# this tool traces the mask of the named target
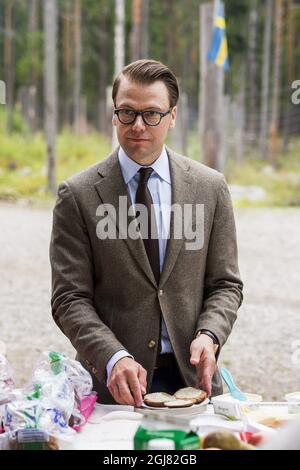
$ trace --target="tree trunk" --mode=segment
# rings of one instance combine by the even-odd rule
[[[270,162],[274,168],[277,164],[278,144],[278,132],[280,112],[280,95],[281,73],[282,38],[283,16],[283,0],[276,0],[275,13],[275,41],[274,56],[273,79],[272,106],[272,110],[270,132],[270,143],[269,156]]]
[[[48,189],[54,194],[56,190],[56,144],[57,122],[57,50],[56,46],[57,34],[57,7],[56,0],[44,0],[44,27],[45,31],[44,48],[44,69],[45,101],[45,128],[47,147],[47,165]]]
[[[115,12],[116,16],[115,27],[115,68],[114,73],[116,77],[121,71],[124,67],[125,61],[125,0],[115,0]]]
[[[71,108],[71,100],[70,91],[72,88],[72,48],[71,44],[72,32],[71,11],[71,7],[70,0],[66,0],[64,13],[63,20],[63,67],[64,75],[63,79],[64,85],[64,100],[63,117],[63,121],[65,125],[70,125],[72,120],[71,115],[72,115]]]
[[[74,130],[77,135],[80,131],[81,110],[80,106],[81,102],[81,63],[82,49],[81,26],[81,0],[75,0],[75,11],[74,9],[75,19],[74,37],[75,43],[75,72],[74,77],[75,81],[74,86]]]
[[[208,61],[207,56],[212,35],[213,25],[213,5],[209,3],[200,6],[201,12],[200,38],[201,42],[201,68],[200,72],[201,80],[201,120],[200,118],[201,129],[202,159],[204,163],[212,168],[223,171],[224,167],[224,156],[222,115],[223,103],[224,73],[224,69]]]
[[[149,25],[149,0],[133,0],[132,7],[132,27],[130,39],[131,55],[131,61],[148,58],[149,50],[149,35],[148,31]]]
[[[148,58],[149,56],[149,1],[151,0],[142,0],[142,8],[141,29],[141,33],[140,38],[141,42],[140,51],[140,58]]]
[[[260,151],[263,157],[267,158],[268,144],[268,136],[269,114],[269,91],[270,81],[269,77],[270,73],[271,42],[271,32],[273,13],[273,0],[266,0],[265,20],[264,31],[263,59],[262,81],[261,90],[262,88],[261,103],[260,130]]]
[[[292,105],[289,97],[291,90],[291,85],[294,79],[294,62],[295,40],[294,15],[294,0],[287,0],[287,6],[288,10],[287,15],[287,66],[286,87],[286,91],[285,95],[286,97],[285,104],[286,102],[284,117],[284,125],[283,148],[284,153],[288,152],[290,132],[291,122]]]
[[[15,72],[14,61],[14,50],[15,34],[13,26],[13,0],[6,0],[5,4],[4,37],[4,72],[6,87],[6,93],[7,129],[8,134],[12,131],[13,119],[14,93]]]
[[[29,19],[29,35],[30,39],[32,63],[31,70],[30,78],[29,97],[29,105],[28,116],[29,124],[31,131],[35,132],[38,126],[37,117],[37,101],[38,79],[38,52],[36,48],[36,35],[38,28],[38,0],[30,0]]]
[[[248,63],[249,70],[248,72],[250,89],[249,90],[249,94],[248,129],[249,139],[252,144],[256,142],[256,126],[258,110],[257,89],[257,25],[258,21],[257,4],[257,0],[252,0],[249,21],[249,40]]]
[[[116,18],[115,23],[115,32],[114,53],[114,57],[115,61],[114,66],[114,76],[116,76],[121,72],[124,67],[125,59],[125,0],[115,0],[115,14]],[[117,144],[117,138],[115,128],[113,125],[112,136],[112,148],[115,148]]]
[[[234,105],[235,109],[232,114],[233,118],[234,131],[233,134],[234,150],[236,157],[236,162],[238,165],[242,164],[244,158],[245,148],[245,107],[246,75],[246,63],[241,68],[240,72],[239,85],[239,92],[236,97]]]
[[[133,0],[132,7],[132,26],[130,43],[131,47],[131,60],[132,62],[141,58],[141,27],[142,5],[142,0]]]
[[[98,119],[99,131],[104,134],[108,134],[108,119],[109,119],[107,111],[107,96],[106,89],[108,81],[108,41],[109,35],[107,26],[109,13],[108,8],[103,6],[101,13],[99,25],[99,40],[100,44],[99,51],[99,90],[98,113]]]

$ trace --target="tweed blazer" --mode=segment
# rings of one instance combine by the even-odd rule
[[[163,269],[158,286],[152,272],[142,240],[118,236],[113,238],[101,239],[97,230],[99,219],[99,207],[109,203],[118,213],[120,196],[129,197],[122,175],[118,159],[118,150],[101,162],[69,178],[59,185],[57,199],[53,214],[53,224],[50,248],[50,258],[52,270],[52,316],[59,327],[70,340],[77,352],[77,358],[92,375],[95,389],[101,403],[115,403],[106,385],[106,365],[113,354],[122,349],[127,350],[147,371],[147,392],[150,388],[159,344],[161,314],[165,321],[170,339],[184,383],[188,386],[196,386],[196,369],[190,362],[190,345],[199,329],[210,329],[217,337],[222,348],[230,333],[242,301],[243,284],[239,275],[236,233],[232,203],[227,185],[222,174],[199,163],[177,154],[167,147],[172,185],[172,203],[179,206],[201,204],[204,209],[201,221],[192,214],[189,223],[203,232],[203,242],[201,247],[195,250],[187,249],[185,233],[181,238],[176,235],[175,216],[171,213],[170,229]],[[213,377],[212,395],[223,392],[218,370]],[[118,220],[114,220],[119,235]]]

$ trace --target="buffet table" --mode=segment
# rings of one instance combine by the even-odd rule
[[[111,405],[103,405],[96,403],[95,407],[87,422],[76,435],[73,442],[69,444],[61,442],[60,446],[62,450],[74,449],[79,450],[133,450],[133,437],[141,421],[143,416],[135,411],[133,406]]]
[[[143,418],[143,413],[139,410],[131,406],[111,405],[102,405],[97,403],[87,422],[76,435],[72,443],[61,443],[60,446],[62,450],[72,449],[79,450],[133,450],[133,440],[135,433]],[[243,423],[240,421],[233,422],[222,416],[218,415],[214,415],[213,407],[210,403],[203,412],[187,419],[189,420],[193,419],[193,423],[198,423],[200,431],[207,432],[213,427],[219,426],[237,432],[243,430]],[[171,429],[181,426],[169,423],[167,426]],[[162,429],[166,427],[166,422],[161,422]],[[160,421],[158,421],[158,426],[160,425]]]

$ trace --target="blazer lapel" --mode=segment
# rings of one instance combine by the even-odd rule
[[[130,238],[123,232],[118,219],[120,204],[119,196],[127,197],[127,213],[130,206],[131,202],[121,171],[118,158],[118,150],[117,150],[104,161],[100,165],[98,172],[101,178],[95,185],[95,188],[103,204],[109,204],[113,206],[117,217],[114,221],[118,232],[125,236],[123,240],[126,243],[133,257],[152,283],[157,287],[157,284],[148,259],[142,238],[140,237],[135,240]],[[136,223],[134,217],[128,217],[128,221],[133,224]]]
[[[191,177],[189,173],[189,169],[190,167],[182,157],[171,150],[167,147],[167,151],[169,156],[171,179],[172,189],[172,205],[179,205],[182,209],[182,213],[185,204],[190,204],[193,202],[191,198]],[[172,210],[170,224],[170,235],[168,240],[164,262],[163,270],[161,274],[159,285],[161,287],[165,284],[174,266],[184,241],[183,236],[179,239],[175,239],[174,226],[174,212]]]

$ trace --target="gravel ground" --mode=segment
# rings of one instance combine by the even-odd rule
[[[262,393],[266,400],[281,399],[285,393],[300,389],[300,209],[241,209],[236,211],[241,275],[245,284],[244,301],[239,313],[239,318],[230,337],[221,354],[220,363],[228,367],[239,385],[245,391]],[[15,371],[16,382],[19,387],[29,378],[32,369],[41,351],[52,349],[73,356],[74,350],[69,342],[52,321],[50,310],[50,272],[48,253],[52,214],[51,209],[40,209],[1,203],[0,208],[0,219],[1,223],[0,240],[0,339],[6,343],[8,357]]]

